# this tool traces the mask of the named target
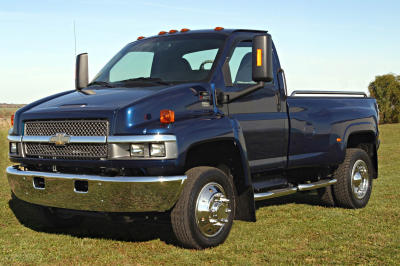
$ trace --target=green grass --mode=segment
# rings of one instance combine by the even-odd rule
[[[267,201],[258,207],[257,214],[258,221],[254,223],[235,221],[230,235],[224,244],[215,248],[201,251],[187,250],[177,247],[170,241],[171,235],[170,226],[164,225],[156,227],[148,225],[124,225],[94,218],[86,219],[80,228],[55,231],[44,231],[33,225],[34,215],[27,210],[19,210],[10,199],[10,193],[4,170],[9,163],[7,157],[6,129],[1,130],[0,137],[2,179],[0,177],[0,264],[37,264],[41,263],[52,264],[161,264],[322,264],[383,264],[390,265],[399,264],[400,257],[400,124],[381,125],[381,147],[379,151],[379,178],[374,181],[372,195],[368,205],[365,209],[353,210],[320,207],[315,194],[301,194]],[[25,226],[16,218],[9,204],[20,217]]]

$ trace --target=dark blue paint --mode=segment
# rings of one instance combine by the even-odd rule
[[[219,33],[227,36],[224,47],[219,56],[219,60],[214,69],[209,82],[184,84],[169,86],[126,88],[92,88],[96,95],[88,95],[75,91],[70,91],[54,95],[28,105],[17,112],[15,118],[14,135],[23,135],[23,122],[29,120],[70,119],[109,119],[111,127],[111,135],[172,134],[177,135],[179,154],[177,160],[135,161],[108,161],[84,162],[88,166],[157,168],[174,167],[176,173],[184,171],[187,153],[192,147],[205,142],[224,140],[231,140],[236,144],[241,154],[245,183],[251,186],[251,173],[271,169],[281,169],[327,165],[336,165],[343,161],[347,140],[353,132],[371,132],[378,138],[376,101],[370,98],[310,97],[288,97],[284,95],[282,74],[278,71],[280,65],[276,50],[274,48],[274,71],[276,78],[273,83],[228,105],[218,105],[214,97],[208,106],[204,106],[195,92],[206,91],[213,95],[216,88],[226,92],[239,89],[225,86],[221,68],[236,41],[250,39],[261,32],[225,30]],[[159,122],[159,114],[161,109],[171,109],[175,111],[175,124],[164,125]],[[40,160],[11,158],[14,162],[54,164],[54,160]],[[66,165],[78,165],[83,162],[60,161],[58,163]],[[206,33],[212,31],[192,31],[184,34]],[[281,100],[281,109],[277,109],[277,99]],[[339,143],[335,140],[339,137],[344,140]]]

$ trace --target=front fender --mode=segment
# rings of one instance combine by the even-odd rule
[[[237,120],[233,120],[226,116],[215,114],[177,122],[174,126],[175,135],[177,136],[179,153],[177,162],[181,168],[184,169],[188,154],[191,148],[204,143],[225,140],[232,140],[239,150],[243,171],[244,187],[241,188],[238,203],[238,212],[236,218],[241,220],[252,221],[256,221],[255,212],[254,195],[249,165],[248,162],[246,146],[242,130]]]

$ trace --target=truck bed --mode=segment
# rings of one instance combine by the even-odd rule
[[[320,165],[337,164],[343,160],[348,138],[352,132],[359,131],[370,131],[378,133],[377,123],[378,111],[375,99],[366,97],[361,97],[335,96],[331,94],[329,97],[325,96],[291,96],[287,97],[288,112],[290,129],[288,157],[288,167]],[[323,94],[320,92],[309,92],[306,94]],[[337,92],[339,95],[343,92]]]

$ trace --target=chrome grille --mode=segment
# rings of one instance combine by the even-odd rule
[[[71,160],[69,159],[94,160],[99,159],[107,157],[108,151],[107,144],[95,144],[77,143],[69,144],[65,146],[55,146],[54,144],[46,143],[25,143],[25,147],[26,157],[34,158],[57,159],[64,159]]]
[[[66,135],[77,136],[109,136],[109,126],[108,121],[104,120],[65,120],[63,121],[31,121],[25,122],[25,128],[24,135],[29,136],[50,136],[55,135],[58,133],[65,133]]]
[[[68,143],[63,146],[58,146],[52,143],[42,142],[24,142],[25,156],[29,158],[59,159],[72,160],[97,160],[103,158],[107,158],[108,152],[108,145],[105,143]],[[105,120],[64,120],[62,121],[29,121],[25,122],[25,127],[24,136],[48,136],[50,142],[50,137],[59,134],[64,134],[70,136],[97,136],[109,136],[109,123]]]

